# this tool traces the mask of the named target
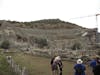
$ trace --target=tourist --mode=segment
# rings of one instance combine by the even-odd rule
[[[100,59],[98,57],[97,60],[97,64],[93,70],[94,75],[100,75]]]
[[[80,59],[77,60],[77,65],[76,63],[74,67],[75,71],[75,74],[73,75],[85,75],[85,71],[86,69],[85,65],[84,65],[82,60]]]
[[[92,73],[97,63],[96,58],[93,58],[90,62],[90,66],[92,69]]]
[[[56,56],[54,56],[51,60],[50,65],[51,63],[52,75],[58,75],[58,68],[57,63],[58,62],[54,61]]]

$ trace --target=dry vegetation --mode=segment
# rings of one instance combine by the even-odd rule
[[[57,19],[46,19],[42,20],[36,21],[27,22],[23,22],[9,21],[1,20],[0,23],[0,46],[2,42],[2,41],[6,39],[9,40],[10,40],[10,45],[11,43],[10,47],[17,48],[17,49],[22,48],[30,47],[28,46],[30,43],[30,46],[38,48],[40,47],[41,48],[52,48],[52,45],[55,45],[55,48],[59,48],[59,46],[61,50],[63,46],[63,44],[64,42],[66,46],[64,47],[67,49],[73,49],[70,47],[74,44],[72,43],[76,43],[75,40],[78,42],[80,42],[82,45],[83,46],[82,49],[87,48],[88,48],[88,45],[90,42],[88,38],[89,37],[82,37],[82,34],[88,30],[88,29],[78,26],[78,25],[67,22]],[[48,45],[45,45],[48,47],[41,47],[36,43],[34,39],[39,39],[37,38],[41,39],[45,39],[46,40]],[[89,47],[91,47],[90,44]]]
[[[20,24],[16,26],[19,26],[17,27],[28,28],[32,28],[45,29],[62,29],[60,28],[65,29],[70,29],[77,28],[81,28],[81,27],[75,24],[70,23],[68,22],[62,21],[59,19],[46,19],[42,20],[34,21],[28,22],[24,22],[10,21],[6,21],[12,24]]]

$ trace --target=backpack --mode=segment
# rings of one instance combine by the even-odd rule
[[[83,72],[82,68],[83,67],[79,66],[77,67],[76,68],[76,72],[80,74]]]

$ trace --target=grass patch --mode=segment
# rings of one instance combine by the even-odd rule
[[[28,69],[29,73],[29,75],[52,75],[51,72],[52,74],[50,63],[50,58],[39,57],[37,56],[28,55],[21,53],[17,53],[13,54],[11,53],[6,55],[12,55],[12,56],[16,62],[17,63],[22,66],[24,66]],[[63,75],[74,75],[74,71],[73,67],[75,63],[66,61],[63,61],[63,67],[64,65],[63,70]],[[92,75],[87,67],[87,72],[86,70],[87,75]]]
[[[5,56],[1,55],[0,56],[0,75],[14,75],[14,73],[12,72],[10,67],[6,60]]]

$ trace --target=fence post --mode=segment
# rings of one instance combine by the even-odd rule
[[[23,66],[22,70],[22,74],[20,75],[28,75],[28,73],[25,66],[24,68]]]
[[[11,67],[14,72],[18,75],[28,75],[28,70],[27,72],[26,67],[22,67],[22,69],[18,66],[20,65],[17,65],[14,61],[11,56],[7,56],[7,61]]]

